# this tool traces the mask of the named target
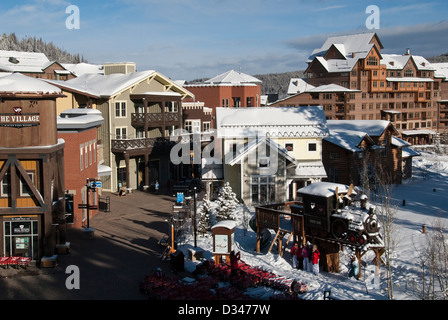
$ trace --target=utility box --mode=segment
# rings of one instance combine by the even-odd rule
[[[219,263],[221,256],[229,256],[231,252],[234,248],[234,235],[236,224],[236,222],[232,220],[224,220],[219,222],[212,227],[213,243],[213,253],[215,257],[215,263]]]

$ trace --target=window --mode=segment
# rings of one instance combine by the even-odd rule
[[[115,117],[119,118],[126,117],[126,102],[124,101],[122,102],[115,102]]]
[[[203,122],[203,131],[205,132],[210,131],[211,126],[210,122]]]
[[[178,105],[176,101],[169,101],[165,102],[165,110],[166,112],[177,113],[178,111]]]
[[[294,151],[294,144],[292,143],[285,143],[285,149],[288,151]]]
[[[257,204],[274,203],[276,200],[276,176],[251,176],[250,182],[251,200],[252,204]]]
[[[31,194],[32,193],[30,188],[23,177],[21,175],[20,182],[20,196],[30,196]],[[33,184],[34,184],[34,173],[28,172],[27,173],[28,177],[30,178]]]
[[[8,197],[10,194],[11,186],[10,177],[8,173],[6,173],[3,178],[1,182],[1,196],[4,197]]]
[[[190,133],[197,133],[201,132],[201,121],[199,120],[188,120],[186,121],[185,122],[185,130],[186,130]]]
[[[82,171],[84,167],[83,166],[83,158],[84,160],[83,153],[83,147],[81,144],[80,149],[80,170]]]
[[[92,165],[92,159],[93,161],[92,152],[92,143],[90,143],[89,146],[89,164]]]
[[[317,144],[315,143],[308,143],[308,151],[313,152],[317,151]]]
[[[116,139],[126,139],[127,137],[127,127],[119,127],[115,129],[116,131]]]
[[[367,65],[370,66],[376,66],[378,65],[378,61],[376,57],[372,56],[370,56],[367,61]]]

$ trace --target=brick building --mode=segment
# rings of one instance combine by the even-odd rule
[[[403,55],[393,54],[382,54],[383,45],[375,32],[342,36],[329,37],[321,47],[315,50],[309,58],[304,81],[313,87],[300,86],[302,90],[282,100],[276,102],[271,106],[296,106],[323,105],[328,120],[387,120],[392,122],[404,139],[416,144],[432,142],[432,136],[438,128],[439,102],[442,93],[441,86],[441,79],[435,76],[435,69],[424,57],[413,55],[407,49]]]
[[[194,100],[204,102],[205,106],[213,110],[213,120],[216,116],[215,109],[218,107],[234,107],[238,108],[253,107],[261,107],[261,80],[246,74],[232,70],[226,72],[199,84],[188,84],[183,86],[194,95]],[[191,102],[191,99],[186,99],[185,102]],[[215,128],[215,123],[213,122],[211,127]]]
[[[65,176],[67,224],[79,229],[87,224],[87,213],[89,213],[89,219],[97,213],[97,209],[90,210],[78,208],[78,204],[87,204],[87,197],[89,197],[89,204],[98,206],[98,197],[101,191],[101,188],[96,188],[94,193],[92,189],[87,189],[87,180],[98,180],[105,172],[98,169],[100,168],[98,156],[97,133],[97,128],[105,122],[99,110],[82,108],[64,110],[57,119],[58,137],[65,140],[65,165],[66,171]]]

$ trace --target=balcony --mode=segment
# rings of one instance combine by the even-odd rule
[[[147,123],[149,127],[155,126],[159,126],[163,124],[169,125],[172,123],[178,124],[180,120],[179,112],[166,112],[164,113],[147,113],[146,116]],[[144,126],[145,120],[145,113],[131,113],[131,120],[132,126],[136,127],[140,126]]]
[[[114,153],[127,153],[131,155],[141,155],[147,153],[157,153],[162,152],[169,151],[176,142],[173,142],[168,139],[164,138],[137,138],[133,139],[111,139],[111,151]]]

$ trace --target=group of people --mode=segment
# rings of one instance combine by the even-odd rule
[[[319,267],[320,253],[316,245],[312,245],[310,244],[304,245],[301,243],[295,242],[290,250],[292,258],[292,264],[293,268],[294,268],[314,273],[315,275],[319,275]]]

